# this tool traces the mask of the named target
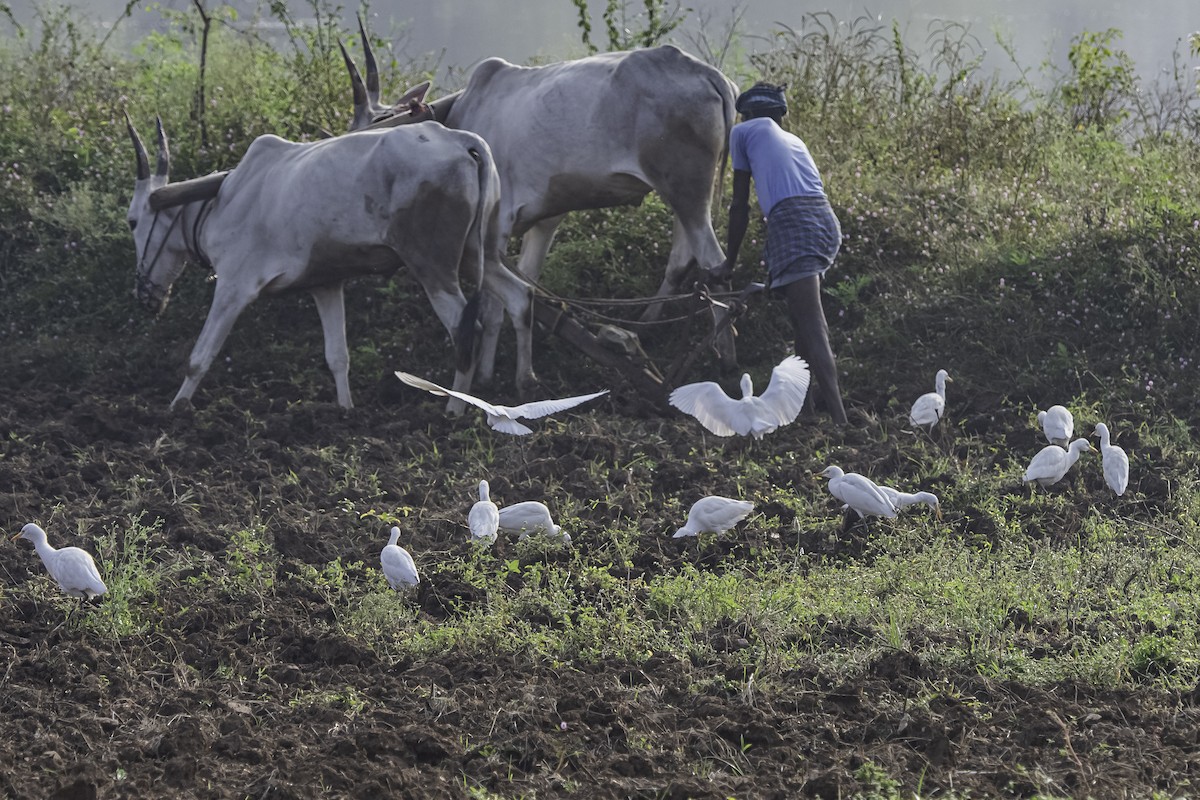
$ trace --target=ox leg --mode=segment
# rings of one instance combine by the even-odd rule
[[[678,213],[673,228],[672,245],[663,281],[658,291],[658,297],[680,292],[681,285],[690,272],[696,268],[704,270],[714,268],[724,261],[724,255],[710,226],[703,225],[707,232],[697,230],[694,222],[691,230]],[[733,329],[730,325],[713,341],[721,371],[728,372],[736,370],[737,364]],[[652,303],[642,315],[642,321],[657,321],[661,316],[663,303]],[[720,323],[727,312],[717,307],[714,323]],[[728,290],[730,286],[711,286],[713,291]],[[697,251],[697,244],[702,248]]]
[[[257,296],[257,292],[249,295],[235,288],[230,289],[231,283],[218,281],[211,306],[203,327],[190,355],[186,377],[171,404],[172,409],[182,401],[191,399],[195,391],[227,337],[235,321]]]
[[[516,268],[517,272],[533,280],[537,280],[558,226],[565,215],[560,215],[539,221],[524,234]],[[481,383],[487,384],[493,380],[496,351],[504,312],[516,296],[505,298],[512,288],[501,288],[497,303],[489,299],[482,312],[483,330],[480,352],[478,378]],[[519,392],[531,389],[535,381],[531,365],[531,345],[528,353],[520,342],[521,328],[514,319],[518,340],[518,363],[516,379]],[[530,362],[525,369],[520,363],[522,355],[528,355]]]
[[[501,311],[507,310],[513,322],[517,344],[516,385],[518,393],[522,398],[531,395],[537,383],[532,364],[533,296],[527,284],[499,261],[489,261],[484,270],[484,287],[496,306],[502,304]]]
[[[334,378],[338,405],[345,409],[353,408],[348,376],[350,361],[345,326],[344,293],[342,282],[313,289],[311,293],[316,303],[323,330],[326,362]]]
[[[455,283],[445,286],[438,286],[438,273],[423,268],[415,262],[409,264],[424,288],[436,315],[445,327],[457,349],[459,325],[467,305],[466,299]],[[469,394],[476,369],[477,358],[473,358],[469,367],[462,369],[456,363],[455,376],[452,389]],[[447,402],[446,411],[451,414],[458,415],[462,414],[466,406],[465,401],[452,397]]]

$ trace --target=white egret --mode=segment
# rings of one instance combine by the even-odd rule
[[[382,549],[380,558],[382,570],[391,588],[399,590],[414,587],[419,584],[419,575],[414,560],[408,551],[397,544],[402,531],[398,526],[392,526],[388,544]]]
[[[1039,423],[1042,427],[1045,436],[1048,442],[1066,448],[1073,435],[1074,425],[1072,413],[1062,405],[1054,405],[1044,411],[1039,411],[1037,417]]]
[[[694,417],[707,429],[718,436],[751,435],[756,439],[794,421],[802,409],[810,382],[810,375],[807,362],[795,356],[788,356],[774,368],[767,389],[759,396],[754,396],[752,380],[748,372],[741,377],[742,398],[735,399],[726,394],[719,384],[711,381],[688,384],[677,388],[669,395],[669,404]]]
[[[506,433],[517,435],[531,434],[533,430],[516,420],[520,418],[536,419],[566,410],[608,393],[609,389],[595,393],[559,399],[535,401],[515,406],[496,405],[462,392],[444,388],[436,384],[406,372],[396,371],[394,375],[407,384],[429,392],[435,395],[456,398],[483,410],[487,416],[487,422],[493,429]]]
[[[931,428],[936,425],[944,415],[945,407],[945,384],[952,381],[945,369],[939,369],[935,377],[935,391],[921,395],[913,404],[910,413],[910,424]]]
[[[690,508],[686,523],[674,533],[673,538],[695,536],[705,532],[721,533],[731,528],[746,517],[755,508],[751,502],[714,495],[709,495],[698,500]]]
[[[1110,435],[1107,425],[1099,422],[1095,427],[1094,434],[1100,438],[1100,447],[1105,481],[1115,494],[1119,496],[1125,492],[1128,484],[1129,468],[1129,461],[1126,452],[1120,447],[1110,443]]]
[[[481,480],[479,486],[479,499],[472,507],[468,516],[468,523],[473,541],[480,543],[493,544],[497,538],[499,523],[499,511],[495,503],[490,500],[489,493],[489,483],[485,480]]]
[[[937,518],[941,519],[940,503],[939,498],[931,492],[923,491],[912,493],[902,492],[893,488],[876,484],[878,489],[890,500],[897,510],[920,503],[926,504],[932,508]],[[849,505],[844,505],[843,510],[849,509]]]
[[[860,517],[877,516],[896,518],[898,511],[897,506],[880,487],[871,480],[858,473],[846,473],[838,466],[829,466],[819,474],[829,479],[829,491],[833,496],[858,513]]]
[[[498,514],[498,526],[500,531],[507,534],[517,533],[521,541],[530,535],[544,535],[561,540],[566,544],[570,544],[571,540],[569,534],[563,533],[560,525],[554,524],[550,510],[544,503],[537,501],[524,501],[500,508]]]
[[[1046,446],[1034,456],[1024,474],[1023,481],[1028,482],[1035,482],[1044,487],[1051,485],[1062,479],[1082,454],[1092,449],[1088,440],[1080,438],[1071,442],[1068,448],[1053,444]]]
[[[28,523],[12,539],[24,538],[31,541],[50,575],[69,596],[89,600],[104,595],[108,590],[98,571],[92,556],[84,550],[73,546],[56,549],[48,543],[45,531],[35,523]]]

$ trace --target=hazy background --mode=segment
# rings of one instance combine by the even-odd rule
[[[700,37],[722,39],[739,13],[739,30],[746,52],[769,49],[769,36],[782,25],[799,26],[805,12],[827,10],[844,23],[869,14],[887,25],[897,19],[909,45],[921,53],[931,22],[939,20],[966,24],[986,52],[984,67],[1006,78],[1017,77],[1010,60],[997,44],[996,33],[1012,43],[1020,67],[1037,72],[1046,60],[1064,69],[1070,39],[1084,30],[1101,31],[1114,26],[1124,33],[1117,45],[1132,57],[1144,81],[1171,67],[1171,55],[1178,47],[1190,71],[1197,61],[1187,56],[1186,35],[1200,28],[1200,3],[1195,0],[1144,0],[1138,3],[1109,0],[1010,0],[998,3],[972,0],[876,0],[868,4],[849,0],[808,5],[789,0],[753,0],[736,4],[731,12],[728,0],[691,0],[686,22],[669,39],[694,52]],[[453,80],[480,59],[496,54],[518,63],[582,56],[576,10],[570,0],[378,0],[362,7],[347,0],[344,12],[350,22],[358,8],[366,8],[372,31],[392,39],[399,60],[428,58],[443,79]],[[155,6],[183,11],[192,9],[191,0],[163,0],[158,4],[139,3],[131,18],[121,22],[115,41],[129,41],[150,26],[161,25],[162,16]],[[69,4],[104,28],[123,12],[128,0],[89,0]],[[0,0],[11,8],[21,25],[36,27],[35,8],[62,5],[28,0]],[[239,25],[258,17],[270,18],[262,1],[238,0],[229,4],[239,10]],[[605,46],[604,28],[599,16],[604,0],[592,0],[594,43]],[[298,21],[311,16],[312,6],[306,2],[289,2],[287,7]],[[640,0],[628,2],[630,13],[642,9]],[[6,22],[0,22],[0,30],[12,30]],[[221,4],[207,0],[210,10]]]

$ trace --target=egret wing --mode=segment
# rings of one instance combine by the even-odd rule
[[[771,379],[766,389],[762,394],[760,407],[776,415],[778,425],[787,425],[794,421],[802,409],[810,383],[810,374],[807,362],[795,356],[789,356],[773,369]]]
[[[667,400],[670,404],[695,418],[709,431],[719,436],[746,435],[750,429],[750,421],[747,417],[740,401],[730,398],[716,382],[708,381],[681,386],[674,389]]]
[[[520,417],[533,419],[542,417],[569,409],[608,393],[610,390],[603,390],[599,392],[565,398],[535,401],[506,409],[508,416],[516,418]]]
[[[406,372],[396,371],[395,375],[403,382],[416,388],[422,389],[436,395],[453,397],[475,406],[490,414],[499,414],[499,407],[481,399],[462,392],[445,388],[432,382]]]

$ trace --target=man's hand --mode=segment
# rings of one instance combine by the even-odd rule
[[[730,281],[733,271],[733,265],[728,258],[716,267],[707,270],[707,282],[712,283],[726,283]]]

